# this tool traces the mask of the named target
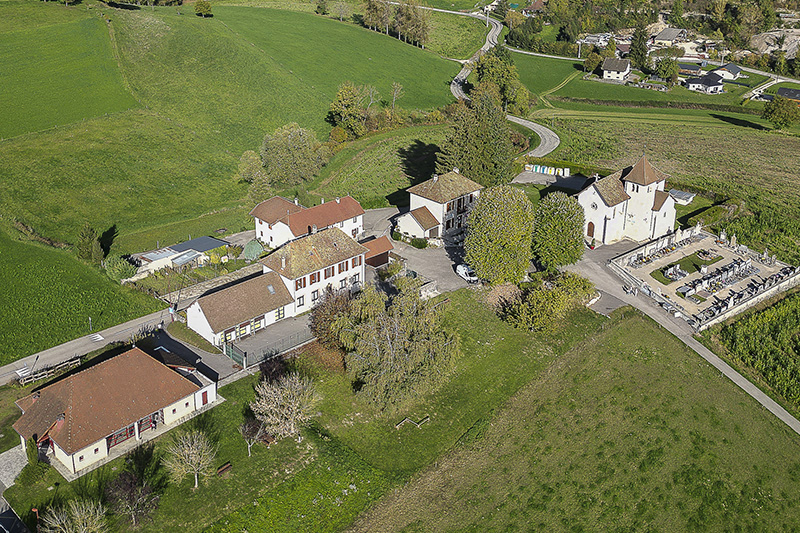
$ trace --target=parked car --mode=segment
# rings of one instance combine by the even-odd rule
[[[477,276],[472,268],[465,264],[461,264],[456,267],[456,271],[457,275],[469,283],[476,283],[479,281]]]

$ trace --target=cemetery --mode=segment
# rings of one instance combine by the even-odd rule
[[[684,230],[679,230],[637,248],[612,260],[611,268],[627,282],[652,297],[674,316],[683,318],[698,330],[702,330],[743,311],[765,299],[800,284],[800,268],[783,263],[767,251],[758,253],[737,242],[736,235],[727,236],[723,230],[718,237],[707,232],[700,225]]]

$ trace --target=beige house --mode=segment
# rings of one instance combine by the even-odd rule
[[[128,351],[43,387],[15,402],[24,414],[12,425],[25,446],[32,437],[41,451],[62,465],[69,474],[82,474],[117,455],[115,447],[131,439],[139,441],[150,432],[179,423],[193,413],[216,401],[216,383],[195,371],[187,371],[185,367],[173,369],[137,348]]]
[[[603,79],[617,81],[624,81],[631,72],[631,64],[629,59],[606,58],[602,63]]]
[[[448,240],[457,240],[463,234],[469,212],[476,201],[483,187],[459,173],[458,169],[440,176],[435,175],[430,179],[408,189],[410,196],[410,211],[397,218],[396,228],[399,232],[411,237],[422,238],[440,238]]]

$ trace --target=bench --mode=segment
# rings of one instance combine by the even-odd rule
[[[220,476],[227,474],[232,470],[232,464],[229,462],[227,462],[221,466],[217,469],[217,475]]]
[[[269,448],[274,442],[275,444],[276,440],[271,434],[265,433],[261,436],[260,441]]]

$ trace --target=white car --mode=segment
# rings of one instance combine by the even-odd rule
[[[476,283],[479,281],[477,276],[472,268],[465,264],[461,264],[456,267],[456,271],[457,275],[469,283]]]

